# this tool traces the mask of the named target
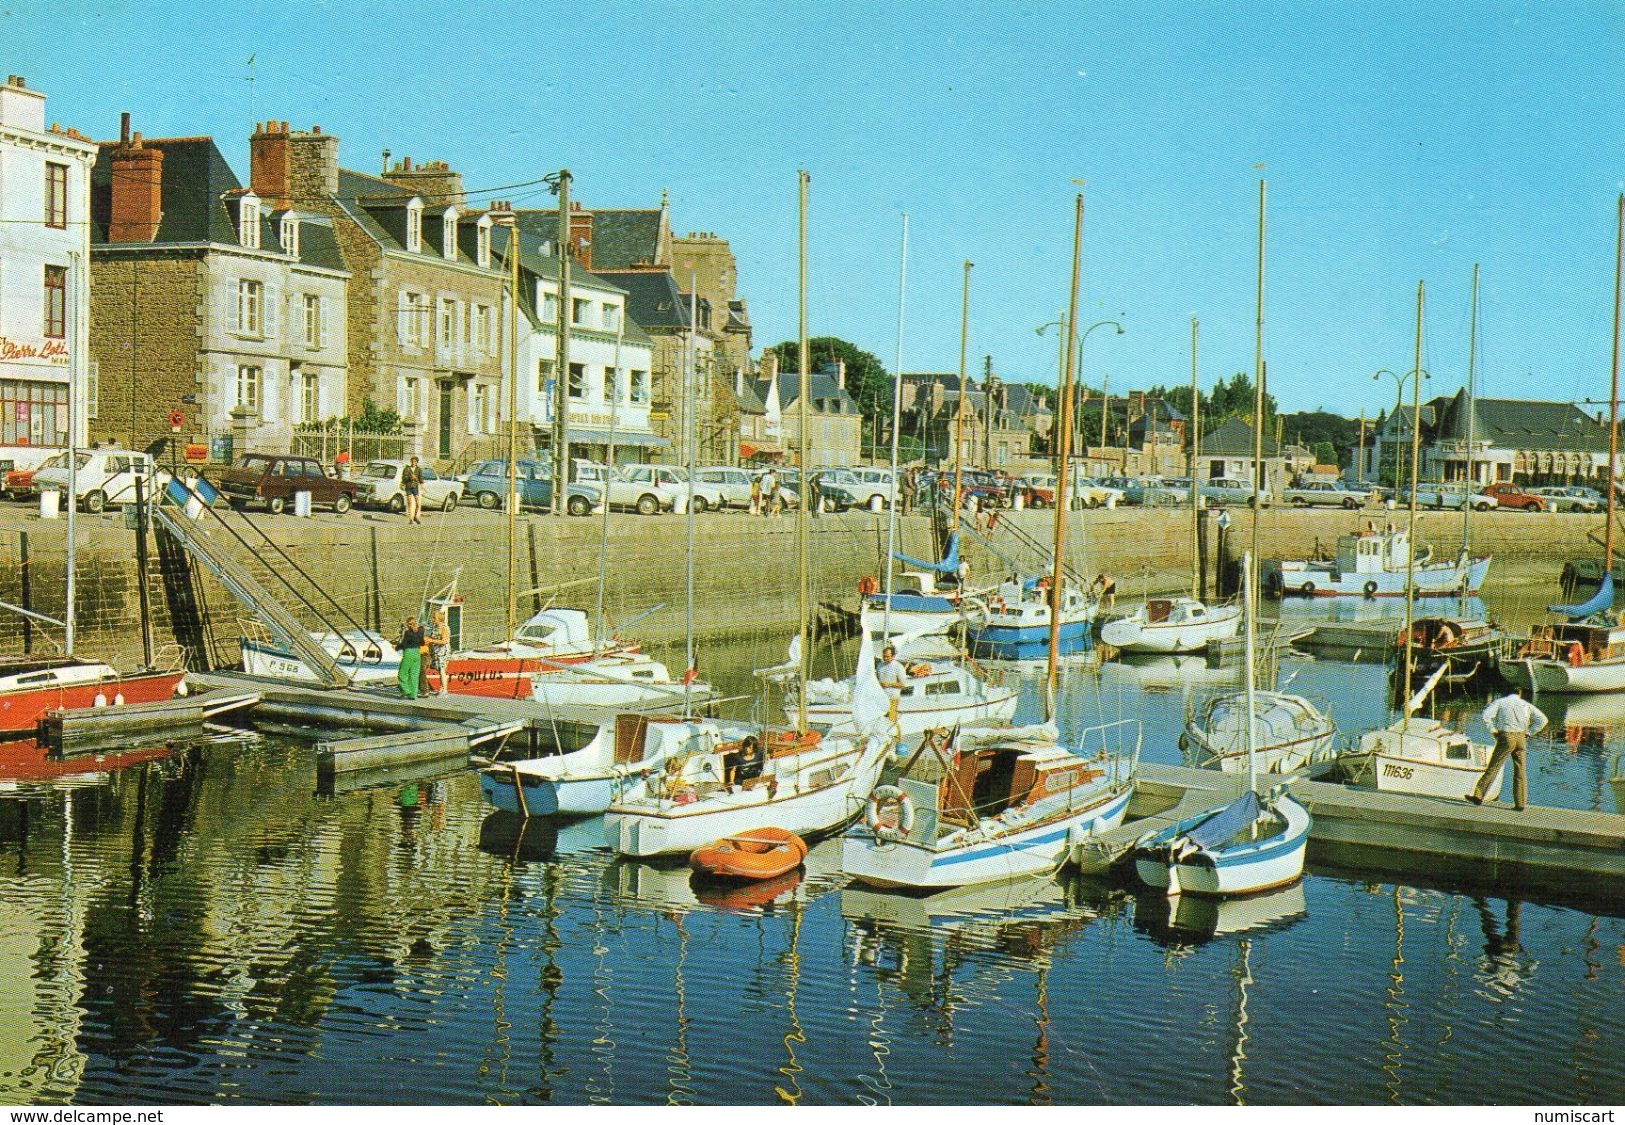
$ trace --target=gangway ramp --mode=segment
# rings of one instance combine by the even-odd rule
[[[255,616],[285,648],[308,668],[322,687],[342,687],[350,682],[349,676],[278,599],[274,597],[235,559],[209,536],[199,522],[182,510],[187,495],[184,487],[173,481],[166,495],[173,503],[152,503],[152,518]]]

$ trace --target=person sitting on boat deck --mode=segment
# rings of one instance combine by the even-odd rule
[[[1098,599],[1103,610],[1110,611],[1115,608],[1115,579],[1101,572],[1092,583],[1091,589]]]
[[[883,649],[881,662],[876,670],[877,680],[886,693],[890,702],[890,717],[895,719],[900,698],[908,677],[907,669],[897,660],[895,647],[887,644]]]
[[[1528,734],[1539,733],[1547,724],[1547,717],[1535,706],[1523,698],[1523,687],[1514,687],[1510,693],[1492,702],[1483,713],[1483,719],[1494,734],[1495,746],[1489,760],[1472,793],[1465,799],[1474,804],[1482,804],[1486,798],[1485,790],[1510,755],[1512,760],[1514,788],[1514,808],[1520,812],[1527,806],[1527,782],[1525,764]]]
[[[734,785],[760,776],[765,762],[765,753],[758,736],[750,734],[723,754],[724,782],[730,791]]]

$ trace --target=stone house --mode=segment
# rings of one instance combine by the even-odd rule
[[[839,363],[808,375],[808,460],[811,467],[847,467],[860,464],[862,449],[862,418],[857,405],[844,388],[844,365]],[[769,440],[785,449],[785,463],[798,464],[802,447],[800,422],[801,374],[779,371],[776,353],[769,352],[762,357],[760,367],[761,377],[754,382],[754,390],[765,406],[765,423]]]
[[[9,76],[0,88],[0,279],[0,460],[32,464],[43,458],[40,451],[67,445],[71,396],[76,441],[84,442],[95,370],[88,346],[91,324],[86,273],[91,259],[89,227],[91,173],[98,147],[80,132],[45,126],[45,95],[29,88],[22,77]]]
[[[368,399],[401,415],[406,451],[448,467],[484,453],[499,429],[503,372],[501,308],[505,280],[491,260],[492,220],[483,213],[465,218],[465,196],[461,175],[440,162],[415,165],[408,156],[379,177],[339,167],[339,138],[314,127],[308,132],[291,132],[286,122],[267,122],[251,136],[251,189],[274,208],[297,207],[330,218],[351,280],[348,295],[349,386],[344,408],[353,417]],[[473,228],[473,237],[465,240],[464,221]]]
[[[99,373],[91,437],[137,448],[171,434],[170,415],[177,410],[186,420],[177,440],[224,462],[243,450],[287,451],[296,426],[344,412],[348,380],[346,307],[348,280],[331,219],[245,190],[210,137],[147,139],[130,132],[126,114],[118,142],[102,142],[93,174],[91,218],[92,353]]]
[[[1231,419],[1209,432],[1202,433],[1195,462],[1195,474],[1199,482],[1228,477],[1249,486],[1254,480],[1254,449],[1255,433],[1252,425],[1241,419]],[[1278,494],[1303,467],[1289,460],[1278,443],[1267,435],[1262,440],[1263,491]]]
[[[1535,487],[1579,483],[1606,488],[1609,442],[1606,415],[1588,414],[1574,403],[1549,401],[1473,398],[1472,447],[1469,473],[1467,399],[1464,389],[1453,396],[1436,399],[1424,408],[1422,480],[1459,481],[1469,477],[1478,487],[1505,480]]]

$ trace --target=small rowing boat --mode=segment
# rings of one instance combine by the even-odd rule
[[[775,879],[800,866],[807,853],[807,846],[799,836],[784,829],[765,827],[737,835],[725,837],[695,850],[688,861],[695,871],[714,878],[754,880]]]

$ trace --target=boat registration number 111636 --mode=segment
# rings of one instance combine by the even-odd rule
[[[1408,780],[1412,778],[1414,771],[1411,767],[1400,766],[1387,761],[1383,765],[1383,776],[1404,780]]]

